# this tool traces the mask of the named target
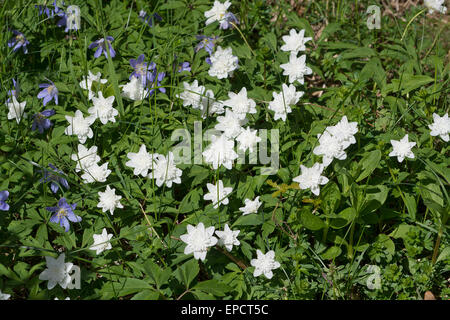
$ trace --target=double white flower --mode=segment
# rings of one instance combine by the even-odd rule
[[[199,223],[196,227],[189,225],[187,227],[187,234],[180,235],[180,239],[187,244],[184,251],[184,254],[189,254],[193,253],[195,259],[204,261],[206,257],[207,249],[217,243],[218,239],[213,236],[215,228],[213,226],[206,228],[203,223]]]

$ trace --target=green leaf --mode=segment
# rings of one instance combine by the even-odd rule
[[[302,224],[308,229],[314,231],[319,230],[325,227],[326,226],[324,222],[318,217],[314,215],[307,209],[301,211],[300,216]]]
[[[175,274],[176,278],[182,283],[185,285],[186,289],[189,289],[190,284],[195,278],[199,272],[199,266],[197,260],[193,259],[191,259],[185,263],[178,268],[176,269]]]
[[[245,215],[241,216],[234,222],[232,226],[237,226],[241,225],[245,226],[252,225],[259,225],[264,223],[264,221],[261,215],[257,214],[248,214],[250,215]]]
[[[333,247],[328,248],[326,252],[322,254],[321,253],[321,257],[326,260],[332,260],[339,256],[342,252],[341,248],[336,246],[331,246]]]
[[[172,273],[172,270],[169,268],[164,269],[164,270],[160,268],[157,264],[150,260],[147,260],[144,264],[143,266],[145,271],[150,277],[150,278],[154,280],[158,289],[164,284],[166,284]]]
[[[450,247],[448,246],[444,248],[438,257],[436,261],[436,262],[448,260],[450,259]]]
[[[350,208],[347,208],[342,211],[337,215],[330,220],[330,224],[332,228],[337,229],[343,228],[353,221],[356,217],[356,210],[352,207],[348,207]]]
[[[361,166],[363,171],[360,174],[356,180],[356,182],[358,182],[364,179],[370,175],[375,169],[378,165],[381,159],[381,155],[382,155],[380,150],[374,150],[363,157],[360,162],[360,166]]]
[[[324,213],[329,215],[334,214],[339,206],[339,204],[341,197],[341,193],[339,188],[336,183],[332,182],[330,182],[321,190],[320,194],[321,204],[320,206]]]
[[[211,280],[203,281],[196,284],[192,289],[202,291],[206,293],[210,293],[216,296],[225,296],[227,292],[231,290],[231,288],[223,283],[218,281],[218,280],[213,279]]]

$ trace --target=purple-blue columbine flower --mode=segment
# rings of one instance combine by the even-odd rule
[[[50,222],[59,223],[61,227],[65,228],[65,232],[69,232],[70,226],[69,221],[74,222],[81,222],[82,218],[74,214],[73,210],[75,210],[77,203],[70,205],[67,202],[65,198],[61,198],[58,202],[57,207],[47,207],[46,210],[56,213],[50,218]]]
[[[62,9],[58,7],[57,2],[58,1],[54,0],[53,4],[52,4],[54,8],[53,9],[48,7],[49,6],[45,4],[43,5],[35,5],[35,8],[37,8],[39,12],[39,16],[45,13],[46,14],[48,18],[53,18],[54,16],[59,14],[62,10]],[[64,2],[61,4],[64,5]]]
[[[52,125],[52,122],[46,117],[49,117],[55,114],[55,110],[50,109],[45,110],[45,111],[34,114],[34,121],[32,125],[32,129],[33,131],[37,129],[38,129],[41,134]]]
[[[58,169],[50,163],[49,162],[49,166],[53,171],[46,170],[44,169],[43,173],[44,177],[39,181],[42,182],[47,182],[51,181],[51,183],[50,187],[53,193],[56,193],[59,189],[59,185],[63,186],[67,189],[69,189],[70,188],[68,183],[66,179],[58,175],[65,175],[62,171]]]
[[[154,13],[150,15],[148,15],[146,11],[142,10],[139,13],[139,18],[145,23],[149,25],[149,27],[152,27],[153,25],[153,19],[155,19],[159,21],[162,21],[162,17],[160,16],[156,13]]]
[[[145,60],[145,55],[141,54],[136,61],[136,59],[130,59],[130,64],[133,68],[134,70],[130,76],[130,78],[129,76],[130,81],[133,76],[141,80],[143,86],[147,86],[147,80],[151,82],[153,82],[152,78],[153,72],[150,72],[156,69],[156,64],[153,62],[148,65],[144,60]]]
[[[21,46],[25,55],[28,53],[28,50],[26,46],[29,44],[29,41],[27,41],[23,33],[20,32],[16,30],[12,30],[12,32],[15,36],[8,41],[8,47],[13,47],[13,52],[17,51]]]
[[[202,35],[198,35],[196,36],[197,40],[201,40],[195,48],[195,52],[197,52],[204,48],[206,52],[211,55],[213,51],[216,41],[218,38],[218,36],[209,37]]]
[[[58,90],[53,82],[49,80],[51,84],[45,84],[47,83],[41,84],[38,86],[41,88],[45,88],[36,96],[40,99],[44,98],[43,99],[43,102],[44,106],[53,99],[54,99],[56,105],[58,105]]]
[[[157,76],[156,86],[160,87],[159,90],[164,93],[166,92],[166,89],[163,87],[161,87],[161,83],[165,76],[165,72],[159,72]],[[152,95],[154,94],[155,89],[151,89],[149,93]],[[152,81],[153,83],[152,87],[154,88],[155,86],[155,79]]]
[[[233,13],[229,12],[227,12],[224,17],[224,18],[220,23],[220,24],[219,28],[224,30],[229,28],[232,27],[231,21],[232,22],[235,24],[239,24],[239,22],[235,15]]]
[[[189,62],[182,62],[184,63],[180,63],[178,67],[178,72],[189,71],[191,71],[191,68]]]
[[[4,211],[8,211],[10,207],[5,201],[9,196],[9,192],[5,190],[6,191],[0,191],[0,210]]]
[[[114,58],[116,54],[111,44],[111,42],[115,39],[111,36],[107,36],[106,38],[102,38],[98,40],[95,41],[89,45],[89,49],[94,49],[92,48],[98,47],[95,53],[94,52],[94,57],[97,58],[103,53],[107,59],[107,52],[106,45],[108,45],[109,51],[111,58]]]
[[[7,103],[9,103],[11,98],[14,96],[17,100],[20,90],[19,82],[14,79],[12,79],[14,87],[14,89],[12,90],[8,90],[7,92],[8,100],[7,98]]]

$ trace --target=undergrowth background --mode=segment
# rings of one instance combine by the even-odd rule
[[[428,134],[433,112],[441,116],[448,112],[449,50],[448,14],[429,14],[418,1],[233,1],[229,10],[239,18],[239,29],[219,30],[217,23],[205,27],[204,12],[212,7],[211,1],[71,1],[82,9],[81,30],[67,33],[34,7],[45,2],[2,0],[0,4],[0,102],[0,190],[8,190],[10,211],[0,211],[0,290],[16,299],[194,299],[422,299],[428,290],[438,299],[449,299],[450,257],[448,224],[450,171],[448,142]],[[182,83],[195,80],[213,90],[217,99],[228,99],[227,93],[246,87],[249,96],[256,101],[258,112],[249,120],[253,129],[278,129],[280,133],[280,169],[276,175],[260,175],[261,166],[246,164],[214,170],[207,165],[178,165],[183,171],[181,184],[158,188],[153,180],[136,177],[125,164],[128,152],[136,152],[143,143],[150,151],[166,154],[176,143],[169,138],[175,129],[185,128],[194,133],[193,122],[202,120],[199,112],[184,106],[176,96],[184,89]],[[77,137],[64,135],[68,116],[78,109],[86,113],[91,104],[78,84],[90,69],[108,80],[102,91],[105,97],[113,95],[120,114],[115,123],[93,123],[94,137],[90,140],[112,172],[105,183],[84,184],[70,157],[77,149]],[[300,164],[310,166],[321,158],[311,153],[325,127],[336,123],[343,115],[358,123],[357,142],[347,150],[347,160],[335,160],[325,171],[330,181],[316,198],[309,190],[300,190],[291,180],[300,174]],[[288,61],[288,53],[280,51],[281,39],[292,27],[314,38],[306,45],[307,64],[314,72],[305,78],[304,95],[285,121],[274,121],[267,104],[286,81],[279,66]],[[229,254],[212,247],[203,263],[183,253],[185,244],[179,240],[187,225],[200,223],[220,229],[225,222],[240,230],[240,245]],[[122,98],[118,85],[126,83],[133,70],[128,61],[143,54],[167,75],[161,85],[167,89],[137,103]],[[208,75],[207,52],[195,52],[196,35],[220,36],[219,45],[232,48],[239,61],[239,67],[230,78],[219,80]],[[45,268],[45,256],[57,257],[63,251],[67,260],[81,267],[81,289],[65,290],[58,286],[50,291],[38,276]],[[37,96],[46,77],[54,82],[59,91],[59,105],[50,104],[57,114],[51,118],[53,126],[43,134],[31,130],[32,114],[45,110]],[[44,208],[55,205],[60,196],[77,205],[76,214],[82,217],[82,223],[72,223],[69,233],[49,221],[51,214]],[[281,266],[271,280],[253,277],[250,261],[258,250],[273,250]],[[218,177],[233,188],[229,204],[216,209],[203,198],[207,183],[214,183]],[[20,83],[20,100],[27,102],[23,121],[7,120],[7,91],[12,89],[12,78]],[[400,162],[389,156],[391,139],[398,140],[406,134],[418,145],[413,149],[416,159]],[[108,185],[117,189],[124,207],[110,215],[97,208],[98,194]],[[70,189],[60,188],[59,195],[53,195],[47,183],[42,183],[43,171],[51,163],[66,174]],[[113,59],[94,58],[88,44],[104,36],[113,36],[116,55]],[[93,236],[104,228],[113,234],[112,249],[98,256],[90,248]],[[7,47],[13,29],[21,31],[29,41],[28,54]],[[382,9],[381,29],[368,30],[366,8],[373,3]],[[243,217],[239,209],[245,199],[258,196],[264,204],[258,213]],[[367,288],[368,264],[380,267],[381,287],[376,290]],[[149,27],[138,18],[139,10],[158,14],[163,18]],[[192,71],[178,73],[174,67],[187,60]],[[202,123],[204,130],[214,127],[215,119],[208,116]]]

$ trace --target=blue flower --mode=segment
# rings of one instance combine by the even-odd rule
[[[34,115],[34,121],[32,125],[32,129],[33,131],[37,129],[38,129],[41,134],[52,125],[52,122],[46,117],[49,117],[55,114],[55,110],[49,109],[35,114]]]
[[[180,63],[178,67],[178,72],[189,71],[191,71],[191,68],[189,62],[182,62],[184,63]]]
[[[153,25],[153,20],[154,18],[159,21],[162,21],[162,17],[157,14],[158,13],[153,13],[152,15],[148,15],[145,10],[141,10],[139,14],[139,18],[145,23],[149,25],[149,27],[152,27]]]
[[[113,58],[115,57],[116,53],[111,44],[111,42],[115,39],[111,36],[107,36],[106,38],[102,38],[91,43],[88,48],[91,49],[98,47],[95,53],[94,52],[94,57],[97,58],[103,53],[107,59],[107,52],[106,45],[108,45],[109,53],[112,59]]]
[[[39,16],[45,13],[46,14],[48,18],[52,18],[56,15],[60,15],[58,14],[63,10],[57,6],[56,0],[54,0],[53,5],[54,9],[49,8],[46,4],[42,5],[35,5],[35,8],[37,8],[39,12]],[[64,2],[61,4],[64,5]]]
[[[219,28],[224,30],[227,29],[232,26],[231,22],[233,22],[235,24],[239,24],[239,22],[235,15],[232,13],[231,12],[227,12],[224,17],[224,18],[220,23],[220,24]]]
[[[43,98],[43,102],[44,106],[53,99],[54,99],[56,105],[58,105],[58,90],[52,81],[48,80],[52,83],[50,84],[40,84],[39,87],[42,88],[46,88],[40,92],[37,96],[39,99]]]
[[[206,52],[207,52],[211,55],[213,51],[216,41],[218,38],[218,36],[210,37],[209,37],[202,35],[198,35],[196,36],[197,40],[201,40],[195,48],[195,52],[197,52],[204,48]]]
[[[17,100],[20,90],[19,82],[14,79],[12,79],[14,87],[14,89],[12,90],[8,90],[7,92],[8,98],[6,102],[8,103],[10,102],[10,98],[15,97]]]
[[[29,41],[27,41],[23,33],[20,32],[16,30],[12,30],[12,32],[15,36],[11,39],[8,42],[8,47],[13,47],[13,52],[17,51],[21,46],[25,55],[28,53],[28,50],[26,46],[29,44]]]
[[[146,86],[147,82],[147,80],[151,82],[153,82],[154,77],[154,73],[148,71],[152,71],[156,69],[156,64],[153,62],[148,65],[147,64],[147,63],[143,61],[145,60],[145,55],[141,54],[136,61],[136,59],[130,59],[130,64],[134,69],[129,79],[131,80],[133,76],[141,80],[143,86]]]
[[[66,179],[57,175],[57,174],[61,175],[65,175],[62,171],[56,168],[56,167],[49,163],[49,167],[54,171],[49,171],[44,169],[43,173],[44,177],[39,181],[42,182],[47,182],[51,181],[51,183],[50,187],[53,193],[55,193],[59,190],[59,186],[61,185],[68,189],[70,188]]]
[[[69,221],[74,222],[79,222],[83,219],[81,217],[74,214],[73,210],[75,210],[77,204],[75,203],[71,205],[68,204],[65,198],[61,198],[58,203],[58,207],[47,207],[46,210],[56,213],[50,218],[50,222],[59,223],[61,227],[65,227],[65,232],[69,232],[70,226]]]
[[[161,72],[159,73],[158,73],[156,81],[157,82],[156,86],[157,86],[161,88],[157,88],[162,92],[165,93],[166,91],[167,90],[163,87],[160,87],[161,83],[165,76],[165,72]],[[151,89],[150,91],[150,95],[153,95],[155,90],[156,89]],[[152,87],[154,88],[155,86],[154,75],[153,77],[153,83]]]
[[[8,211],[10,207],[5,201],[8,197],[9,196],[9,192],[7,191],[0,191],[0,210],[4,211]]]

